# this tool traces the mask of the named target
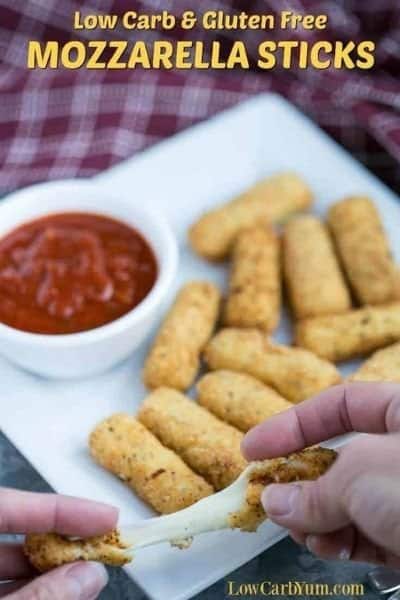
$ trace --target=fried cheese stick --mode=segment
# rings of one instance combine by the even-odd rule
[[[183,391],[190,387],[199,369],[201,351],[212,334],[218,317],[221,298],[220,292],[216,286],[208,282],[195,281],[187,284],[182,288],[177,297],[174,304],[163,322],[145,362],[143,374],[144,383],[151,389],[163,386],[172,387]]]
[[[367,360],[360,367],[349,379],[353,381],[367,381],[400,382],[400,343],[397,343],[386,348],[377,351]]]
[[[218,419],[206,410],[177,391],[169,388],[159,388],[150,394],[144,401],[137,416],[141,423],[160,439],[163,444],[173,450],[192,468],[201,475],[218,490],[228,486],[240,474],[247,464],[241,453],[240,448],[243,434],[236,429]]]
[[[161,514],[171,513],[186,507],[213,493],[213,489],[203,478],[192,471],[177,454],[163,446],[156,437],[132,416],[125,414],[116,414],[100,423],[91,434],[89,441],[90,452],[95,461],[103,467],[121,479],[145,501]]]
[[[189,240],[195,252],[209,260],[216,261],[224,259],[230,252],[233,243],[239,232],[243,229],[257,225],[265,225],[283,222],[292,214],[308,208],[312,204],[313,196],[308,186],[297,174],[290,172],[284,172],[260,181],[251,188],[232,201],[205,214],[192,226],[189,232]]]
[[[312,353],[299,348],[278,345],[272,342],[259,331],[252,329],[241,329],[227,328],[217,333],[210,341],[206,347],[204,354],[205,359],[211,370],[227,369],[248,374],[275,388],[285,398],[292,402],[297,403],[340,381],[340,375],[335,366]]]
[[[323,358],[335,362],[357,357],[389,345],[400,340],[400,302],[388,306],[370,307],[353,310],[343,314],[326,317],[318,317],[299,322],[296,326],[295,337],[297,345],[313,352]]]
[[[251,463],[234,483],[219,493],[204,499],[192,506],[177,513],[144,521],[133,527],[121,527],[119,534],[129,548],[129,554],[123,554],[120,549],[113,550],[107,540],[108,536],[97,539],[106,541],[107,552],[117,552],[121,564],[132,558],[132,552],[153,544],[169,541],[175,546],[180,539],[180,547],[187,548],[190,544],[191,537],[207,532],[230,528],[237,528],[243,531],[254,532],[267,517],[261,503],[261,495],[265,486],[274,483],[288,483],[301,480],[314,480],[321,476],[330,468],[337,456],[336,451],[315,447],[280,458]],[[78,558],[104,561],[107,556],[102,547],[96,554],[95,547],[89,553],[82,551],[82,547],[90,541],[74,541],[52,534],[28,536],[25,545],[25,553],[34,565],[42,572]],[[114,557],[112,564],[116,564]]]
[[[34,567],[40,572],[45,572],[64,564],[82,560],[100,562],[110,566],[122,566],[132,561],[132,556],[128,551],[128,545],[122,541],[119,531],[115,530],[108,534],[80,540],[72,540],[65,536],[53,533],[41,534],[31,534],[27,535],[24,546],[24,553]]]
[[[254,227],[242,231],[238,236],[233,247],[233,260],[229,285],[229,293],[223,314],[223,321],[225,325],[239,327],[258,327],[270,333],[277,327],[280,315],[281,295],[280,268],[280,243],[278,237],[271,228],[263,227]]]
[[[266,486],[273,483],[289,483],[302,480],[316,480],[328,470],[337,457],[337,453],[333,450],[320,447],[312,447],[285,457],[266,460],[249,464],[252,468],[246,491],[245,501],[240,509],[230,514],[228,519],[230,527],[250,532],[256,531],[259,526],[267,517],[261,503],[261,494]]]
[[[253,377],[245,374],[226,370],[219,370],[207,374],[200,379],[196,386],[199,404],[214,414],[219,418],[245,432],[268,418],[293,406],[293,405],[281,396],[274,390]]]
[[[328,215],[328,222],[333,233],[340,257],[355,295],[361,304],[375,305],[387,303],[396,300],[397,290],[397,281],[396,268],[392,258],[388,241],[378,212],[372,201],[365,197],[350,197],[332,206]]]
[[[301,319],[320,315],[340,313],[351,309],[351,298],[343,275],[341,271],[329,233],[324,224],[317,218],[311,215],[305,215],[292,220],[286,225],[283,236],[283,265],[285,279],[293,311],[296,318]]]

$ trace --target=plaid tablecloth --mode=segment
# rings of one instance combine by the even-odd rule
[[[400,1],[393,0],[210,0],[206,7],[194,0],[0,0],[0,191],[11,190],[36,181],[75,176],[89,176],[202,119],[260,92],[273,91],[281,93],[311,117],[394,187],[400,188],[400,80]],[[26,70],[27,40],[59,40],[99,38],[99,32],[72,31],[72,15],[77,9],[85,13],[121,13],[131,9],[153,14],[164,9],[178,15],[187,10],[203,11],[217,9],[263,13],[285,10],[329,14],[329,29],[318,33],[302,32],[301,39],[361,40],[372,39],[376,44],[376,65],[372,71],[283,71],[162,71],[128,70],[124,71],[54,70]],[[264,31],[235,32],[217,36],[212,32],[154,32],[140,35],[117,30],[109,33],[101,32],[101,38],[120,39],[195,38],[209,42],[217,38],[228,46],[233,38],[246,40],[250,53],[254,55],[259,42],[274,37],[274,32]],[[294,39],[294,32],[281,32],[277,35]]]

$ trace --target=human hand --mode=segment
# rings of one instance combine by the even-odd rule
[[[383,564],[396,568],[400,568],[400,386],[393,383],[368,383],[356,382],[333,387],[255,427],[245,436],[242,447],[245,457],[250,460],[269,458],[284,455],[344,433],[355,431],[373,434],[361,437],[340,450],[338,458],[328,472],[317,481],[270,485],[264,490],[262,501],[267,514],[274,522],[289,529],[292,536],[298,543],[305,543],[310,551],[323,558],[341,558]]]
[[[86,500],[53,494],[38,494],[2,488],[0,492],[0,534],[18,534],[54,532],[64,535],[87,537],[104,534],[115,528],[118,517],[118,510],[111,506]],[[0,585],[0,597],[5,597],[9,600],[31,600],[35,599],[68,600],[95,600],[107,582],[107,573],[103,565],[92,562],[77,562],[63,566],[30,581],[37,574],[24,556],[21,544],[0,544],[0,581],[14,581]]]

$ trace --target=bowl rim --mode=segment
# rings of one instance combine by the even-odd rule
[[[32,345],[43,345],[55,348],[64,348],[70,346],[90,344],[115,336],[145,319],[162,300],[166,290],[170,288],[177,269],[179,255],[177,241],[170,226],[162,215],[154,210],[140,206],[134,204],[133,209],[152,222],[152,226],[156,229],[158,235],[162,241],[163,247],[161,251],[165,259],[162,264],[157,259],[158,271],[156,280],[152,288],[142,301],[125,314],[115,320],[90,330],[65,334],[45,334],[22,331],[0,322],[0,335],[5,339],[28,343]],[[3,210],[29,197],[42,187],[49,189],[71,185],[76,188],[82,186],[104,196],[104,192],[94,181],[77,178],[38,183],[18,190],[4,197],[0,203],[0,216]],[[127,204],[126,198],[107,191],[110,209],[107,213],[100,205],[93,213],[116,219],[136,229],[145,239],[152,249],[157,258],[160,252],[155,249],[153,244],[142,230],[141,226],[129,221],[118,215],[112,216],[112,207],[114,203]],[[32,215],[26,219],[21,215],[20,222],[10,227],[9,233],[24,224],[46,215],[56,214],[62,212],[80,212],[78,208],[71,210],[57,209],[57,197],[54,199],[54,210],[41,213],[39,204],[37,217]],[[82,213],[88,214],[89,209],[82,209]],[[0,233],[0,239],[8,233]]]

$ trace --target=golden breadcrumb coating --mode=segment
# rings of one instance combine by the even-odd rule
[[[229,293],[223,314],[223,321],[225,325],[240,327],[258,327],[267,332],[272,332],[278,325],[280,316],[281,296],[280,257],[280,243],[278,237],[272,229],[267,227],[253,227],[240,232],[234,244],[232,259],[233,259],[229,286]]]
[[[397,280],[396,268],[390,252],[390,247],[378,212],[372,201],[365,197],[351,197],[334,204],[329,211],[328,221],[334,236],[337,248],[347,275],[355,295],[360,303],[372,305],[388,303],[397,300]]]
[[[191,228],[189,232],[189,240],[193,249],[201,256],[213,261],[223,260],[230,252],[232,245],[240,231],[249,227],[283,222],[292,214],[306,209],[311,206],[313,199],[312,192],[308,186],[297,174],[290,172],[283,172],[260,181],[235,199],[203,215]]]
[[[205,360],[212,370],[226,369],[248,374],[275,388],[285,398],[291,402],[297,403],[340,381],[341,377],[335,366],[312,353],[301,349],[274,344],[259,331],[254,329],[240,329],[228,328],[220,331],[212,338],[206,347],[204,354]]]
[[[254,470],[251,475],[247,488],[245,502],[241,510],[235,513],[231,513],[229,517],[229,525],[233,528],[238,528],[244,531],[255,531],[258,527],[267,517],[261,503],[261,495],[265,487],[272,483],[288,483],[303,480],[315,480],[325,473],[333,463],[337,456],[335,451],[319,447],[312,447],[284,458],[278,458],[262,461],[254,464]]]
[[[236,429],[221,421],[199,405],[176,390],[165,388],[159,388],[150,394],[144,401],[138,413],[138,418],[161,442],[181,456],[184,461],[213,485],[216,490],[224,488],[235,480],[247,464],[239,449],[244,435]]]
[[[186,284],[179,293],[174,304],[167,315],[158,333],[146,360],[143,373],[144,384],[151,389],[163,386],[167,386],[182,390],[188,389],[194,381],[200,365],[200,355],[204,346],[212,334],[219,314],[221,295],[217,287],[211,283],[197,281]]]
[[[245,491],[242,507],[237,511],[228,513],[225,526],[251,532],[256,530],[261,523],[267,518],[261,503],[261,494],[265,487],[272,483],[286,483],[303,480],[313,480],[324,474],[334,461],[337,455],[335,451],[314,447],[290,455],[284,458],[278,458],[257,462],[250,465],[251,470]],[[115,530],[109,534],[83,540],[72,540],[56,534],[36,534],[27,536],[24,548],[24,552],[33,565],[39,570],[43,572],[67,563],[79,560],[93,560],[114,566],[121,566],[132,560],[132,554],[133,548],[124,543],[119,532]],[[190,540],[170,540],[173,545],[177,545],[182,548],[190,547]]]
[[[365,381],[400,382],[400,343],[397,343],[386,348],[377,351],[361,365],[361,366],[350,378],[350,380],[357,381]]]
[[[321,357],[335,362],[357,357],[386,346],[400,340],[400,304],[396,303],[391,305],[378,307],[367,307],[350,311],[342,314],[325,317],[318,317],[300,322],[296,325],[295,337],[297,345],[308,349]]]
[[[245,432],[272,416],[294,406],[274,390],[253,377],[245,374],[226,370],[219,370],[207,374],[197,383],[198,403],[223,420]]]
[[[317,218],[311,215],[304,215],[289,221],[285,228],[283,236],[283,260],[285,281],[289,293],[291,305],[296,318],[300,319],[322,315],[340,313],[351,309],[351,301],[350,294],[338,262],[330,235],[325,225]]]
[[[112,566],[122,566],[132,561],[132,556],[127,552],[128,546],[122,541],[118,530],[114,530],[108,534],[85,539],[72,540],[67,537],[53,533],[41,534],[28,534],[24,544],[24,552],[31,563],[38,571],[45,572],[65,564],[77,561],[96,561]]]
[[[89,442],[90,452],[95,461],[122,480],[144,500],[158,512],[164,514],[171,513],[191,505],[200,499],[211,494],[214,490],[203,478],[192,471],[177,454],[163,446],[156,437],[132,416],[125,414],[116,414],[99,424],[91,434]]]

